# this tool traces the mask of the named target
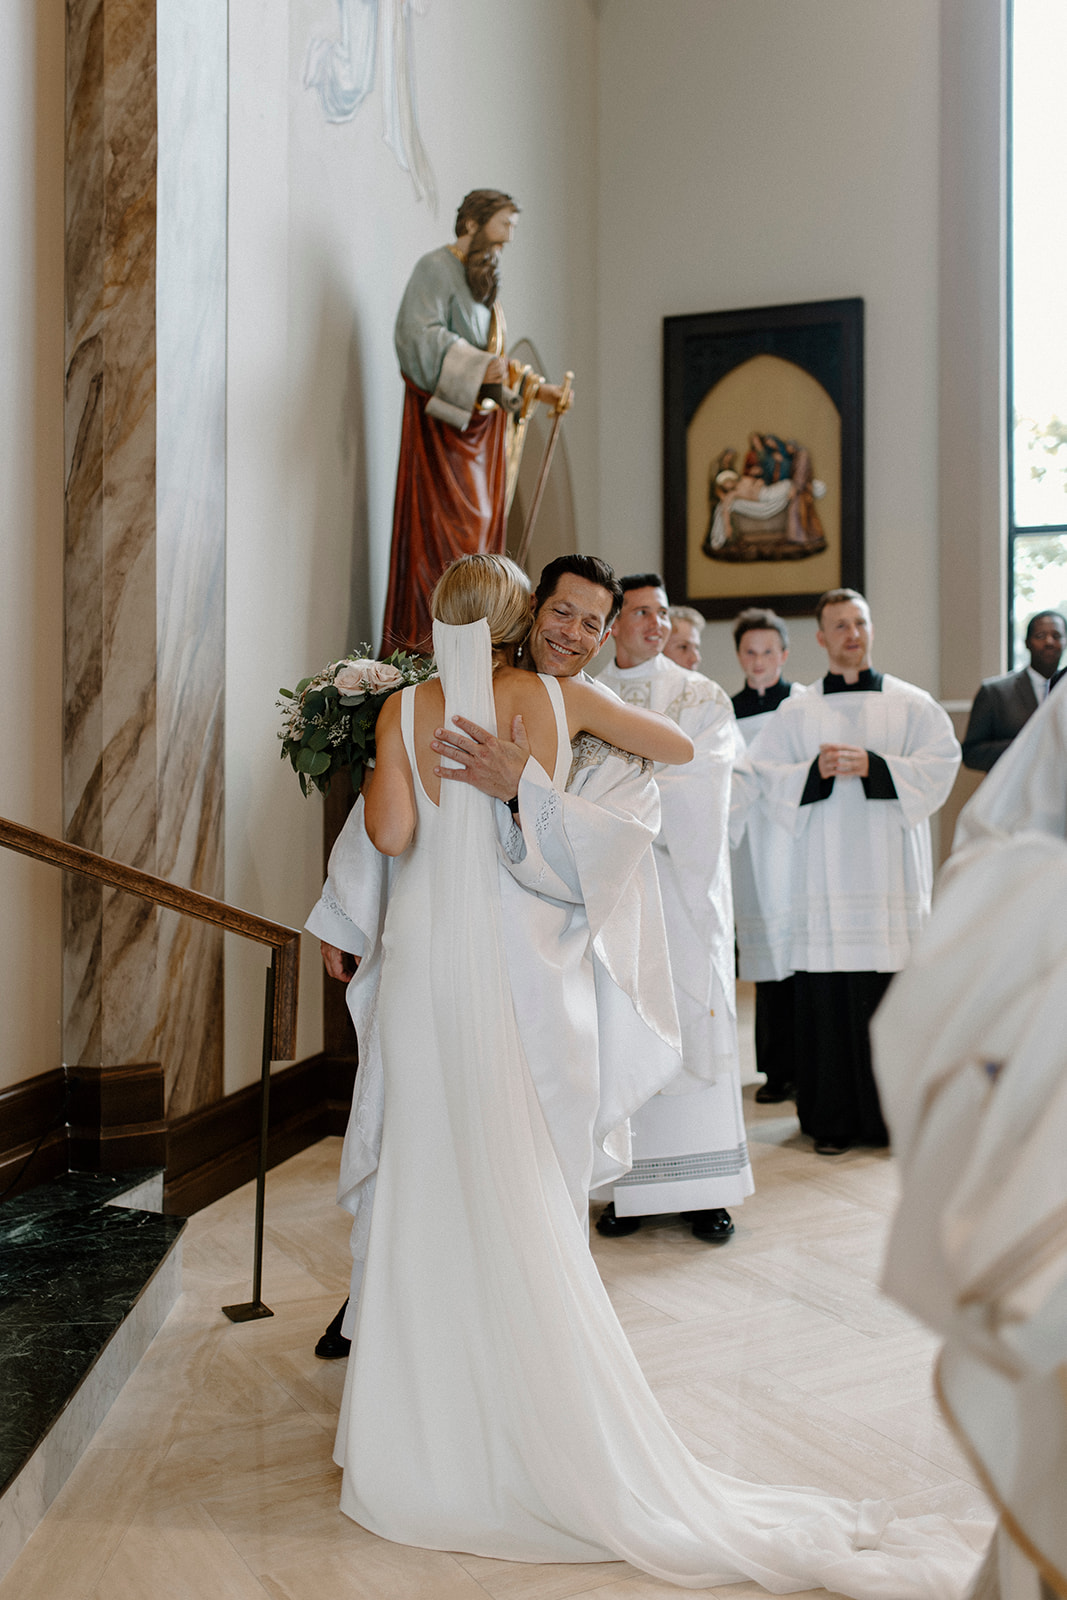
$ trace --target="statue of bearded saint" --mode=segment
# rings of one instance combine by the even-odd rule
[[[507,513],[516,480],[527,418],[536,402],[559,409],[571,397],[506,357],[506,327],[498,296],[502,250],[513,239],[519,207],[502,191],[479,189],[466,195],[456,216],[455,241],[420,258],[404,291],[395,328],[395,347],[406,388],[382,651],[400,648],[428,654],[431,632],[428,598],[439,575],[454,558],[477,551],[504,552]]]

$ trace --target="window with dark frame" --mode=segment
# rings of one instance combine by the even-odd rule
[[[1007,306],[1008,332],[1008,669],[1027,664],[1024,640],[1027,620],[1039,610],[1067,611],[1067,205],[1062,178],[1067,142],[1067,98],[1063,91],[1067,49],[1067,7],[1062,0],[1009,0]]]

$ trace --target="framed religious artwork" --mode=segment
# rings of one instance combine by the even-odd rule
[[[730,619],[748,605],[769,606],[784,615],[813,614],[816,599],[829,588],[863,586],[863,300],[856,298],[664,318],[664,575],[671,602],[693,606],[709,619]]]

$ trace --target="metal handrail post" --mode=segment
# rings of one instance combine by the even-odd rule
[[[268,1151],[271,1050],[275,985],[275,966],[277,954],[273,953],[266,980],[261,1073],[261,1114],[258,1158],[252,1298],[250,1302],[221,1307],[223,1311],[232,1322],[245,1322],[273,1316],[273,1311],[262,1302],[262,1265],[264,1234],[265,1190]]]

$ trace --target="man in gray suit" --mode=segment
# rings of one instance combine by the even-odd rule
[[[1042,611],[1029,620],[1025,641],[1031,664],[1017,672],[983,681],[973,704],[963,745],[963,761],[968,768],[988,772],[1032,715],[1047,692],[1067,643],[1067,620],[1057,611]]]

